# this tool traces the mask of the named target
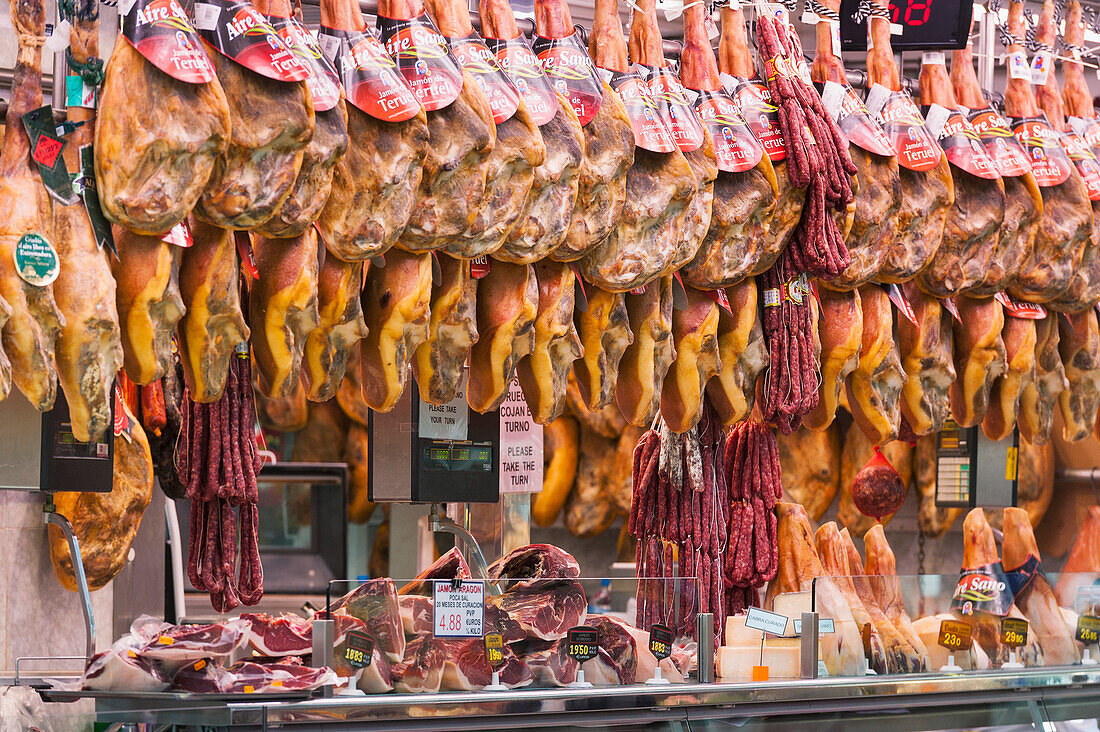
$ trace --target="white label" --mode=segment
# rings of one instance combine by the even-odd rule
[[[780,295],[780,290],[772,288],[764,290],[764,299],[763,303],[765,307],[774,307],[779,306],[781,298]]]
[[[1083,137],[1087,128],[1092,120],[1073,116],[1068,116],[1066,120],[1072,131],[1078,135]]]
[[[62,52],[69,44],[71,28],[70,24],[67,20],[61,22],[46,39],[45,46],[54,53]]]
[[[1048,79],[1052,65],[1053,57],[1051,53],[1046,51],[1041,51],[1035,55],[1032,61],[1030,76],[1032,85],[1045,85]]]
[[[543,427],[534,422],[518,381],[515,377],[509,386],[508,393],[499,409],[500,421],[499,488],[501,493],[530,493],[541,491],[543,479]]]
[[[719,28],[711,16],[707,14],[704,19],[704,26],[707,32],[709,41],[717,38],[720,34]]]
[[[138,0],[121,0],[119,7],[119,19],[121,24],[122,18],[128,14],[136,2]]]
[[[931,51],[922,53],[922,65],[935,65],[933,64],[945,65],[945,54],[941,51]]]
[[[839,121],[839,116],[842,110],[847,91],[846,86],[836,82],[826,81],[822,93],[822,102],[827,112],[835,121]]]
[[[1008,59],[1008,72],[1010,78],[1030,81],[1031,77],[1030,71],[1025,54],[1020,51],[1016,51],[1009,54]]]
[[[201,3],[197,2],[194,6],[193,14],[194,22],[194,26],[199,30],[212,31],[216,29],[218,19],[220,15],[220,11],[218,7],[207,3]]]
[[[876,83],[869,89],[865,102],[865,104],[868,110],[872,115],[876,115],[880,113],[886,102],[892,92],[885,86]]]
[[[466,580],[456,587],[451,580],[435,580],[433,584],[434,610],[434,635],[438,637],[479,637],[483,635],[485,585],[483,581]]]
[[[891,23],[889,27],[890,27],[890,34],[898,36],[902,35],[904,31],[904,27],[900,24]]]
[[[430,439],[464,441],[468,439],[469,408],[465,396],[465,378],[454,399],[442,405],[434,405],[421,400],[419,410],[419,436]]]
[[[841,56],[842,42],[841,44],[840,23],[830,21],[830,27],[832,50],[833,54],[839,58]]]
[[[745,627],[759,630],[777,635],[783,635],[785,631],[788,620],[786,616],[762,610],[758,608],[753,607],[748,609],[747,616],[745,622]]]
[[[726,92],[732,95],[738,83],[738,79],[730,74],[720,73],[719,78]]]
[[[820,22],[820,18],[814,13],[807,9],[804,10],[800,20],[803,24],[810,25],[814,25]]]
[[[336,37],[326,34],[317,34],[316,37],[318,45],[330,62],[335,62],[335,58],[340,46],[340,41]]]
[[[833,618],[819,618],[818,623],[818,629],[819,635],[824,634],[830,634],[835,632],[834,622]],[[792,620],[794,627],[794,633],[801,635],[802,620],[799,617]]]
[[[948,119],[952,111],[941,105],[934,103],[930,105],[925,117],[926,127],[934,137],[939,138]]]

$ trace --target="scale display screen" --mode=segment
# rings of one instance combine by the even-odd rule
[[[900,35],[891,35],[891,45],[894,51],[913,51],[959,49],[964,47],[968,36],[972,18],[973,5],[971,0],[889,0],[890,22],[901,29]],[[841,17],[841,45],[843,51],[865,51],[867,47],[866,21],[857,23],[854,18],[860,0],[842,0],[840,13]]]
[[[428,442],[423,448],[423,468],[428,471],[445,472],[492,472],[494,463],[493,447],[491,443],[455,442]]]

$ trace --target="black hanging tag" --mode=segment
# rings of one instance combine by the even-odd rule
[[[49,104],[21,115],[22,120],[30,141],[32,158],[38,166],[39,172],[44,185],[52,196],[62,204],[69,205],[79,202],[79,198],[73,188],[62,154],[67,143],[58,133],[53,121],[52,108]]]

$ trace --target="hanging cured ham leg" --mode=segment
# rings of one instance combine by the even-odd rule
[[[439,283],[433,284],[430,306],[429,334],[427,340],[416,349],[413,365],[421,399],[432,404],[443,404],[452,400],[461,384],[463,368],[472,347],[479,337],[476,327],[476,302],[477,282],[471,275],[471,263],[467,260],[460,260],[441,255],[438,259],[440,271]]]
[[[1057,315],[1052,313],[1043,319],[1036,321],[1036,344],[1035,359],[1036,371],[1034,380],[1023,385],[1017,412],[1017,423],[1022,437],[1035,445],[1046,445],[1052,433],[1054,408],[1062,391],[1069,387],[1060,352],[1060,332]]]
[[[672,331],[672,277],[667,277],[649,285],[642,294],[629,293],[626,297],[630,326],[635,338],[624,354],[620,364],[619,377],[616,387],[616,404],[628,423],[647,429],[655,416],[660,405],[661,385],[670,366],[676,355]]]
[[[915,283],[906,283],[903,287],[904,294],[911,307],[916,324],[899,312],[897,320],[898,345],[906,380],[902,392],[902,413],[910,429],[917,436],[939,431],[951,416],[949,391],[957,376],[954,362],[952,321],[950,313],[934,298],[920,291]]]
[[[592,287],[587,292],[587,307],[584,311],[574,308],[574,318],[582,349],[581,357],[574,363],[574,371],[581,396],[589,410],[597,411],[609,405],[614,398],[621,360],[634,338],[631,330],[625,295],[621,293],[611,293]]]
[[[1030,301],[1043,302],[1052,300],[1068,288],[1075,268],[1080,262],[1084,246],[1092,234],[1092,213],[1083,181],[1058,144],[1057,134],[1049,125],[1061,125],[1063,120],[1039,120],[1040,108],[1028,78],[1012,78],[1010,73],[1005,94],[1005,111],[1013,123],[1013,130],[1026,146],[1031,139],[1030,148],[1047,163],[1041,167],[1033,162],[1033,168],[1043,199],[1043,212],[1031,254],[1023,263],[1018,277],[1011,289],[1012,294]],[[1022,2],[1013,1],[1009,6],[1008,31],[1011,37],[1008,54],[1024,53],[1023,40],[1026,28]],[[1043,7],[1035,40],[1050,44],[1054,42],[1053,19],[1053,3],[1047,1]],[[1050,150],[1059,154],[1052,157]]]
[[[672,330],[676,357],[665,376],[661,393],[661,413],[665,423],[672,432],[681,434],[698,425],[705,402],[704,390],[708,381],[721,370],[718,336],[720,306],[707,294],[688,287],[686,307],[673,311]]]
[[[719,372],[707,383],[706,390],[708,399],[720,420],[727,426],[741,421],[751,413],[755,404],[757,379],[770,362],[758,311],[758,291],[755,279],[747,278],[740,283],[725,289],[731,312],[719,308],[718,338]]]
[[[1090,435],[1100,406],[1100,331],[1095,310],[1091,309],[1058,318],[1059,328],[1059,350],[1069,386],[1059,394],[1059,405],[1063,421],[1063,438],[1069,442],[1076,442],[1084,439]]]
[[[335,395],[342,381],[352,352],[359,347],[359,342],[367,333],[360,297],[366,264],[345,262],[328,253],[320,267],[317,286],[318,312],[318,325],[307,336],[303,356],[303,375],[308,388],[306,394],[309,400],[323,403]],[[361,393],[356,400],[362,402]]]
[[[402,233],[409,219],[421,180],[429,133],[424,112],[408,90],[400,87],[407,94],[394,96],[400,111],[393,119],[381,119],[355,105],[356,99],[349,99],[346,106],[349,149],[335,166],[329,196],[317,219],[317,229],[329,252],[346,261],[362,261],[386,252]],[[351,34],[367,33],[366,24],[359,6],[354,0],[322,0],[321,5],[321,23],[323,28]],[[402,83],[394,74],[385,79],[395,86]],[[384,51],[380,45],[374,49],[380,56]]]
[[[471,352],[467,399],[469,406],[480,414],[496,409],[505,397],[519,361],[533,352],[535,340],[535,321],[539,311],[540,297],[539,283],[533,266],[494,263],[488,275],[478,282],[477,307],[477,325],[479,337]]]
[[[1077,599],[1077,589],[1080,585],[1093,583],[1100,574],[1100,506],[1090,506],[1078,533],[1076,540],[1067,557],[1055,590],[1059,604],[1065,607],[1074,607]]]
[[[955,370],[957,377],[950,387],[950,400],[954,420],[962,427],[978,425],[984,417],[989,406],[990,394],[994,382],[1006,371],[1006,350],[1002,335],[1004,324],[1004,312],[1000,302],[992,298],[982,300],[960,297],[955,299],[960,319],[952,321]]]
[[[80,441],[97,441],[111,424],[112,385],[123,360],[115,282],[110,269],[109,252],[100,248],[82,199],[71,205],[54,204],[55,240],[58,256],[63,265],[53,286],[54,295],[65,322],[57,338],[55,354],[59,378],[68,406],[73,436]],[[70,34],[71,54],[75,63],[82,64],[99,54],[97,5],[86,4],[77,8]],[[68,121],[86,123],[73,132],[66,150],[66,164],[70,170],[80,170],[79,148],[92,143],[94,110],[74,106],[68,109]]]
[[[873,445],[881,445],[897,437],[901,417],[900,398],[905,378],[894,333],[892,304],[886,294],[879,286],[865,285],[859,290],[862,313],[862,338],[858,364],[845,380],[848,405],[856,423]]]
[[[878,523],[865,534],[864,539],[866,557],[864,567],[865,573],[872,584],[875,599],[878,605],[898,631],[912,647],[920,659],[919,671],[928,670],[928,651],[915,629],[905,606],[900,583],[897,573],[895,556],[885,537],[882,525]],[[855,549],[853,545],[849,551],[849,557]]]
[[[804,418],[804,424],[811,429],[821,430],[827,428],[832,422],[840,402],[840,396],[848,377],[856,368],[859,362],[863,333],[863,314],[859,290],[839,292],[821,288],[818,292],[817,319],[821,352],[820,356],[821,372],[820,396],[818,406]]]
[[[53,203],[30,157],[30,144],[21,116],[41,106],[41,46],[45,38],[43,5],[39,0],[11,1],[11,20],[18,34],[18,49],[0,157],[0,263],[0,296],[11,308],[11,315],[3,325],[2,346],[11,362],[13,382],[36,409],[43,412],[53,406],[58,377],[54,362],[55,341],[64,322],[55,300],[51,284],[61,263],[54,258],[52,270],[34,273],[20,271],[19,249],[45,243],[52,253],[54,233],[52,210]]]
[[[1005,373],[994,382],[991,390],[988,410],[982,422],[983,431],[991,440],[999,440],[1011,435],[1015,427],[1021,394],[1025,386],[1034,380],[1036,371],[1036,334],[1034,320],[1006,316],[1002,336],[1006,351]]]
[[[560,416],[565,407],[567,379],[574,362],[583,352],[574,322],[575,277],[570,265],[545,261],[533,265],[539,289],[538,308],[534,326],[534,345],[530,354],[517,364],[517,375],[533,419],[538,424],[548,424]]]

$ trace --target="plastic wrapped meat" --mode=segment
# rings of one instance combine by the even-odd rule
[[[140,654],[160,662],[166,670],[175,670],[190,663],[205,659],[225,659],[244,646],[250,629],[250,622],[239,618],[221,623],[202,625],[181,625],[165,627],[141,649]]]
[[[645,682],[654,677],[658,661],[649,649],[649,633],[610,615],[596,615],[587,617],[586,623],[599,631],[599,656],[583,664],[586,680],[597,685],[627,685]],[[682,683],[683,676],[669,657],[660,662],[662,677],[673,683]]]
[[[534,639],[515,644],[513,650],[534,674],[536,683],[543,686],[563,687],[575,681],[579,664],[576,660],[566,654],[566,640],[546,641]]]
[[[162,691],[168,687],[169,681],[163,675],[154,661],[139,654],[133,648],[113,649],[94,655],[84,673],[81,690],[101,690],[147,692]]]
[[[405,640],[401,625],[401,621],[395,586],[391,579],[386,578],[367,581],[331,604],[334,614],[341,609],[364,623],[367,631],[377,644],[393,661],[400,662],[405,655]]]
[[[269,657],[294,656],[312,653],[312,625],[310,621],[297,615],[289,614],[274,616],[264,613],[242,613],[240,617],[250,623],[248,634],[248,646],[260,656]]]
[[[491,683],[493,670],[486,659],[485,643],[482,638],[461,638],[457,639],[440,639],[436,641],[444,650],[446,657],[441,685],[444,690],[470,691],[479,690]],[[503,649],[503,661],[498,670],[499,682],[508,688],[520,688],[532,684],[535,678],[533,672],[522,660],[518,658],[509,646],[505,645]]]

